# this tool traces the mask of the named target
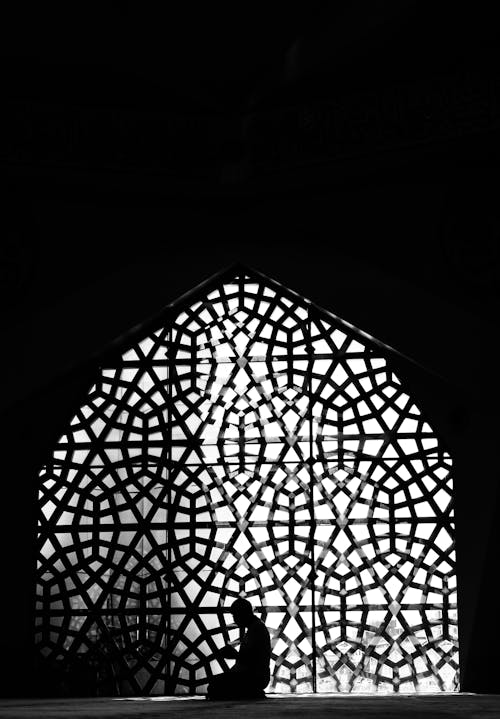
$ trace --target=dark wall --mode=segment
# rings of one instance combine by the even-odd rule
[[[500,580],[494,567],[500,550],[497,439],[500,430],[497,335],[500,294],[500,209],[498,203],[500,96],[497,26],[482,5],[461,12],[456,3],[358,1],[348,8],[307,3],[307,10],[283,12],[277,4],[236,19],[229,35],[210,4],[199,18],[170,16],[164,3],[140,10],[135,2],[103,3],[95,8],[25,6],[13,3],[2,26],[0,85],[5,108],[0,115],[0,316],[2,321],[0,411],[3,445],[0,562],[2,570],[0,656],[5,664],[1,693],[26,695],[33,691],[32,636],[37,471],[85,389],[93,361],[113,341],[212,274],[236,261],[258,269],[403,353],[399,370],[455,459],[461,668],[463,690],[500,692],[500,662],[493,634]]]
[[[455,460],[460,639],[463,690],[499,691],[497,661],[490,638],[498,584],[494,561],[499,544],[497,513],[498,472],[493,453],[498,433],[495,328],[498,297],[489,279],[494,257],[487,237],[498,217],[490,184],[479,190],[471,181],[459,187],[451,178],[432,183],[411,179],[399,182],[384,182],[279,192],[269,195],[238,198],[160,197],[135,194],[107,196],[80,188],[12,183],[4,214],[14,243],[7,256],[11,268],[5,272],[3,366],[1,399],[5,465],[3,470],[4,516],[0,528],[4,590],[1,597],[3,616],[8,618],[1,636],[1,655],[9,658],[7,693],[30,693],[29,682],[24,673],[30,663],[35,552],[33,542],[36,511],[36,476],[40,465],[88,385],[92,364],[107,345],[212,274],[236,261],[248,264],[300,293],[412,358],[399,360],[398,369],[431,422],[448,445]],[[470,263],[482,246],[491,263]],[[450,261],[450,233],[461,254]]]

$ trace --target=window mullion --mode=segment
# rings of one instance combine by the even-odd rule
[[[171,507],[172,503],[171,490],[171,483],[172,435],[172,379],[173,375],[172,340],[172,327],[170,326],[167,333],[168,360],[167,371],[167,413],[166,450],[166,480],[167,484],[166,503],[166,519],[165,536],[167,548],[167,573],[166,577],[167,605],[167,614],[165,631],[166,637],[167,661],[165,687],[166,694],[174,694],[174,689],[171,680],[171,663],[170,650],[172,637],[171,636],[171,618],[172,608],[171,604],[172,586],[172,576],[171,523]]]
[[[313,449],[314,449],[313,430],[313,413],[312,374],[313,352],[311,338],[311,323],[310,308],[308,308],[308,315],[306,323],[306,348],[308,360],[307,367],[308,420],[309,440],[308,464],[309,468],[309,511],[310,521],[309,548],[311,568],[310,573],[311,617],[312,674],[312,685],[313,691],[315,694],[317,690],[316,671],[317,660],[316,641],[316,617],[315,594],[315,581],[316,577],[315,566],[315,537],[316,523],[314,507],[314,487],[315,483]]]

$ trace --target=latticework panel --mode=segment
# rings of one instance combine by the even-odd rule
[[[213,659],[214,650],[239,636],[228,622],[228,607],[237,596],[245,595],[260,613],[273,637],[273,690],[278,691],[428,691],[457,689],[458,675],[456,592],[454,561],[451,459],[391,368],[388,354],[369,338],[259,275],[236,273],[190,304],[171,312],[163,324],[99,370],[96,381],[41,474],[40,557],[38,596],[38,642],[43,654],[54,657],[90,654],[104,656],[115,681],[115,690],[130,693],[203,692],[211,675],[227,668],[223,659]]]

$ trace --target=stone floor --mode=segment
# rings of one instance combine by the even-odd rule
[[[166,719],[252,719],[467,719],[500,719],[500,695],[476,695],[472,694],[375,696],[369,695],[337,695],[303,695],[297,696],[269,695],[267,700],[258,702],[234,701],[210,702],[200,698],[161,697],[147,698],[20,699],[0,699],[0,715],[1,719],[134,719],[162,717]]]

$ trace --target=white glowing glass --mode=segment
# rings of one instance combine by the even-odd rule
[[[169,314],[166,320],[97,371],[85,402],[70,421],[40,475],[39,568],[36,630],[39,649],[48,658],[89,651],[99,641],[122,657],[119,679],[123,691],[138,693],[203,693],[212,674],[228,668],[225,660],[212,657],[214,649],[238,638],[227,610],[235,597],[246,595],[269,627],[273,639],[272,690],[280,692],[417,692],[458,690],[458,654],[451,459],[391,367],[391,356],[365,335],[293,294],[252,273],[237,273]]]

